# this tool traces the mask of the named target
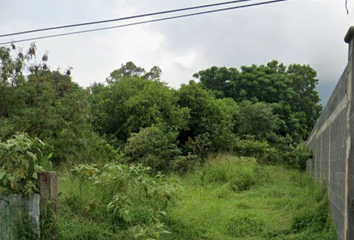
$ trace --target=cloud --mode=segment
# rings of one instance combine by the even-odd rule
[[[223,12],[111,30],[37,41],[39,52],[49,51],[49,62],[53,70],[59,66],[64,69],[69,66],[73,67],[73,79],[83,86],[87,86],[95,81],[103,82],[110,72],[129,61],[148,70],[155,65],[163,70],[162,80],[169,82],[171,86],[176,87],[192,78],[192,74],[206,68],[213,66],[239,67],[243,65],[264,64],[275,59],[288,65],[292,63],[309,64],[317,71],[321,83],[332,83],[338,80],[347,62],[347,45],[342,39],[354,20],[351,15],[347,15],[343,4],[338,4],[338,0],[318,1],[303,1],[299,0]],[[176,1],[156,0],[94,0],[84,1],[54,0],[50,1],[40,0],[26,1],[14,0],[9,2],[0,0],[0,18],[1,22],[0,33],[4,33],[44,27],[129,16],[139,14],[211,3],[216,1],[197,0],[192,2],[185,0]],[[136,21],[132,20],[118,23],[111,23],[94,27],[111,26]],[[348,8],[353,10],[353,3],[349,1]],[[30,43],[18,44],[26,48]],[[158,17],[150,17],[144,19],[154,19]],[[89,26],[83,29],[89,29],[95,26]],[[69,31],[80,29],[74,28]]]

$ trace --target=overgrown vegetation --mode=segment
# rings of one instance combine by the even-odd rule
[[[108,163],[101,168],[91,165],[80,165],[71,169],[71,171],[64,171],[60,184],[62,188],[63,194],[61,198],[61,211],[60,213],[62,221],[60,236],[61,239],[158,239],[163,235],[169,233],[162,221],[163,217],[167,214],[167,210],[174,202],[180,194],[182,187],[178,179],[160,174],[151,176],[151,168],[140,165],[125,165],[114,163]]]
[[[5,142],[0,142],[0,187],[6,190],[7,193],[14,193],[12,194],[20,193],[28,195],[31,195],[38,192],[37,185],[37,171],[51,170],[51,161],[50,163],[51,154],[47,156],[43,154],[41,150],[46,146],[39,138],[32,139],[26,134],[21,134],[16,134]]]
[[[318,187],[307,174],[281,166],[266,166],[258,164],[254,158],[240,158],[229,155],[219,155],[214,158],[210,158],[205,166],[182,179],[184,190],[181,195],[181,199],[171,210],[166,220],[171,232],[165,239],[223,239],[227,240],[236,239],[304,239],[309,240],[313,239],[332,240],[336,239],[336,234],[328,208],[328,199],[325,187]]]
[[[294,64],[288,67],[273,61],[264,66],[241,67],[241,70],[214,67],[198,72],[195,76],[200,82],[191,81],[177,89],[172,89],[165,83],[160,81],[161,69],[155,66],[148,72],[130,62],[113,71],[103,84],[95,83],[86,90],[73,82],[70,76],[71,67],[62,72],[49,70],[48,55],[44,54],[40,62],[36,62],[36,47],[33,43],[27,52],[17,50],[15,45],[0,48],[0,173],[1,193],[18,192],[28,194],[36,190],[33,168],[50,167],[49,158],[60,175],[60,227],[58,239],[294,239],[335,239],[328,211],[325,191],[314,186],[302,172],[311,152],[302,146],[321,110],[316,85],[316,73],[310,66]]]
[[[204,166],[182,177],[168,177],[160,174],[154,177],[149,176],[150,169],[136,165],[128,166],[116,164],[109,164],[101,169],[90,165],[83,165],[73,168],[73,171],[63,170],[60,182],[62,201],[60,211],[60,239],[151,239],[174,240],[186,239],[190,240],[205,239],[215,240],[224,239],[310,239],[333,240],[337,238],[328,209],[328,200],[325,188],[317,186],[307,174],[281,166],[265,166],[258,163],[255,158],[226,155],[218,155],[208,159]]]

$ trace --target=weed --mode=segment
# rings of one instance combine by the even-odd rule
[[[144,239],[169,240],[238,240],[242,239],[311,240],[319,239],[328,240],[336,240],[336,232],[328,208],[326,189],[318,186],[304,173],[281,166],[262,166],[253,158],[241,158],[230,155],[219,155],[210,159],[202,166],[186,173],[179,179],[160,174],[151,175],[151,169],[138,165],[109,164],[104,167],[99,167],[95,174],[74,174],[65,168],[61,171],[60,184],[61,198],[58,240],[87,240],[91,239],[100,240]],[[76,166],[80,172],[88,169],[84,166]]]

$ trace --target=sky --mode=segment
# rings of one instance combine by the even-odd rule
[[[54,70],[72,67],[72,79],[84,88],[95,82],[103,83],[112,71],[129,61],[133,61],[136,65],[149,70],[154,66],[159,66],[162,70],[161,80],[178,89],[182,83],[188,83],[194,73],[215,66],[237,67],[266,64],[274,59],[287,65],[294,63],[309,65],[316,70],[319,81],[317,88],[324,106],[346,66],[348,57],[348,46],[343,39],[350,26],[354,26],[354,0],[348,0],[349,15],[345,7],[345,0],[293,0],[272,4],[238,9],[204,15],[95,32],[40,40],[36,40],[38,61],[44,53],[48,52],[50,69]],[[0,0],[0,34],[78,23],[118,18],[147,13],[208,4],[227,1],[208,0],[179,1],[157,0],[34,0],[29,1],[13,0]],[[112,26],[153,19],[165,16],[158,16],[132,20],[63,30],[0,38],[0,42],[73,31]],[[31,42],[17,43],[18,48],[27,49]],[[166,16],[172,16],[182,14],[177,12]]]

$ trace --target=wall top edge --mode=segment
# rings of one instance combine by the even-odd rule
[[[348,31],[346,35],[345,36],[344,41],[347,43],[349,43],[354,36],[354,26],[351,26]]]

